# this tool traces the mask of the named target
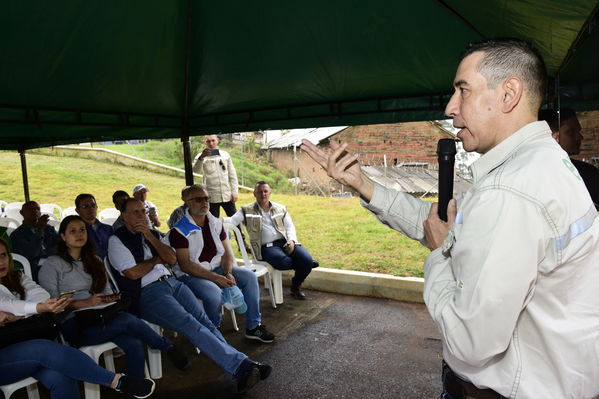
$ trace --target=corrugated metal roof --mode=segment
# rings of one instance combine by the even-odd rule
[[[347,128],[349,126],[338,126],[336,127],[317,128],[299,129],[295,129],[279,138],[268,143],[269,144],[260,148],[264,149],[276,149],[301,146],[301,139],[306,139],[317,145],[323,140]]]
[[[362,169],[365,174],[374,181],[389,187],[411,194],[438,194],[438,170],[421,167],[407,166],[391,166],[387,167],[367,166],[363,166]],[[460,193],[468,190],[471,184],[458,176],[454,176],[454,193]]]

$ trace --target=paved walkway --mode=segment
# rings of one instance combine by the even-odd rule
[[[274,344],[262,344],[244,339],[242,332],[233,331],[229,314],[224,315],[223,332],[230,343],[256,360],[271,364],[274,369],[269,379],[261,382],[245,395],[235,395],[235,386],[205,355],[195,355],[192,346],[181,336],[174,339],[193,359],[192,370],[185,374],[173,369],[167,359],[163,358],[163,378],[157,381],[157,391],[152,398],[210,398],[287,399],[320,398],[407,399],[436,398],[441,389],[440,378],[441,348],[440,336],[423,305],[382,299],[348,296],[306,290],[309,297],[307,301],[297,301],[285,295],[285,303],[273,310],[266,297],[262,299],[263,319],[268,328],[279,336]],[[102,388],[102,398],[124,398],[118,393]],[[117,360],[117,370],[123,370],[123,358]],[[244,316],[237,316],[240,327],[244,326]],[[18,397],[26,397],[23,390]]]

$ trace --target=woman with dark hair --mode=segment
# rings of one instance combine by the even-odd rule
[[[39,381],[50,390],[50,397],[54,399],[74,399],[79,398],[78,380],[106,386],[142,398],[150,396],[155,386],[153,380],[126,376],[103,369],[81,351],[43,339],[33,339],[4,346],[0,342],[0,385],[10,384],[31,376]],[[8,324],[30,315],[41,313],[60,313],[71,303],[71,298],[49,299],[50,295],[26,275],[14,270],[13,260],[6,241],[0,238],[0,329]]]
[[[66,292],[73,292],[73,299],[67,308],[75,311],[112,302],[119,296],[113,294],[108,281],[103,262],[96,256],[92,241],[88,240],[86,225],[81,217],[74,215],[64,218],[60,225],[57,254],[48,258],[41,268],[39,275],[40,284],[55,298]],[[190,367],[189,360],[175,348],[169,340],[157,334],[143,321],[130,313],[122,312],[110,321],[100,324],[82,326],[75,316],[67,317],[62,324],[62,333],[69,342],[76,345],[94,345],[112,341],[126,353],[127,368],[129,374],[140,378],[144,376],[145,360],[144,343],[151,347],[165,352],[178,369],[185,370]]]

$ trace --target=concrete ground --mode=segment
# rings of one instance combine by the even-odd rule
[[[274,344],[263,344],[245,339],[243,335],[244,317],[238,314],[239,332],[233,331],[229,313],[225,314],[223,321],[223,334],[232,345],[253,359],[273,366],[273,372],[267,380],[261,382],[245,395],[236,394],[234,384],[221,372],[219,368],[202,354],[196,355],[191,345],[181,336],[172,339],[192,358],[192,369],[186,374],[174,369],[167,359],[163,356],[163,378],[157,380],[157,389],[152,398],[246,398],[250,399],[351,398],[389,398],[406,399],[435,398],[440,392],[441,343],[439,334],[423,304],[390,300],[307,291],[308,301],[298,301],[288,296],[285,287],[285,303],[273,310],[266,294],[262,300],[263,323],[278,336]],[[102,398],[124,398],[119,393],[102,388]],[[123,357],[116,360],[118,370],[124,370]],[[26,398],[23,389],[15,398]],[[47,393],[42,391],[42,397],[47,397]]]

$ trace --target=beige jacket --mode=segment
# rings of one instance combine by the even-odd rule
[[[219,148],[220,155],[208,156],[201,160],[196,156],[194,167],[194,171],[203,175],[203,184],[207,191],[210,198],[210,203],[219,203],[231,201],[231,195],[238,195],[238,182],[235,168],[229,153]]]
[[[475,185],[459,199],[456,220],[442,247],[432,251],[426,261],[424,299],[431,316],[442,334],[444,358],[455,372],[481,388],[488,387],[509,398],[592,398],[599,394],[599,223],[593,203],[580,177],[566,154],[551,137],[551,132],[545,122],[535,122],[525,126],[484,155],[472,167]],[[365,204],[381,221],[417,240],[424,241],[423,227],[430,205],[404,194],[377,185],[370,204]]]

